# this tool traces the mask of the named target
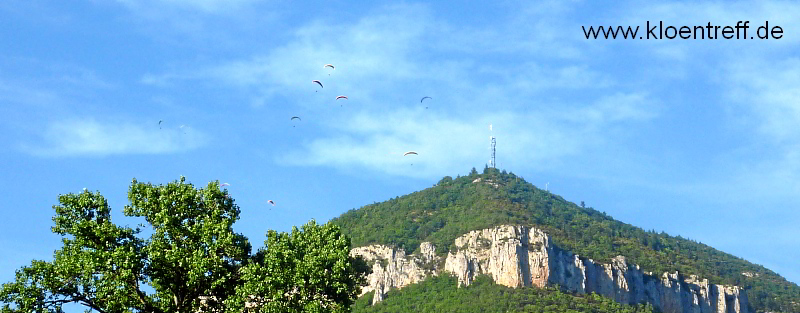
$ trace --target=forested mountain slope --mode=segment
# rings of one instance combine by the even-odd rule
[[[434,187],[349,211],[331,221],[341,227],[344,233],[351,236],[354,247],[372,244],[386,244],[404,248],[408,254],[418,250],[421,242],[430,241],[437,247],[436,254],[445,255],[455,238],[471,231],[506,224],[533,226],[543,230],[551,235],[555,244],[574,253],[605,263],[618,255],[625,255],[631,263],[638,264],[644,270],[658,273],[679,271],[683,274],[703,277],[716,284],[745,286],[752,307],[755,311],[800,312],[800,287],[788,281],[773,271],[695,241],[643,229],[615,220],[606,214],[591,208],[583,208],[556,195],[537,188],[516,175],[485,167],[482,175],[474,170],[467,176],[454,178],[444,177]]]

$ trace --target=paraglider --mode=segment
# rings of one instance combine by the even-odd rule
[[[330,64],[326,64],[322,67],[325,68],[329,67],[333,70],[335,70],[335,69],[334,65]],[[328,73],[328,76],[330,76],[330,73]]]
[[[159,125],[159,129],[163,129],[161,127],[161,125],[163,122],[163,120],[159,120],[158,125]]]
[[[423,100],[428,99],[432,99],[431,97],[427,96],[423,97],[420,101],[421,104],[423,102]]]
[[[312,83],[316,83],[322,88],[324,88],[323,84],[318,80],[313,80]]]
[[[301,118],[297,116],[292,116],[290,120],[292,120],[296,119],[301,120]]]
[[[336,99],[336,100],[343,99],[348,99],[348,97],[343,95],[339,95],[341,96],[337,96]]]
[[[221,187],[230,186],[230,184],[228,183],[223,183],[218,186]]]
[[[414,155],[418,155],[418,153],[414,151],[409,151],[405,153],[404,152],[403,156],[412,155],[412,154]],[[411,166],[413,166],[413,163],[411,163]]]
[[[272,200],[268,200],[267,202],[269,203],[273,206],[275,206],[275,202]]]

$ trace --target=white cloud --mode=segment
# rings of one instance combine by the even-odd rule
[[[395,109],[373,113],[365,111],[352,116],[340,116],[335,123],[328,126],[332,135],[314,140],[278,161],[291,165],[347,167],[363,168],[395,175],[434,178],[463,170],[464,164],[481,165],[489,162],[489,136],[495,136],[498,141],[498,151],[502,151],[502,165],[519,170],[526,169],[542,170],[545,165],[557,163],[560,158],[578,154],[588,149],[596,148],[607,143],[605,129],[622,122],[647,120],[656,116],[646,98],[638,94],[618,94],[596,100],[593,104],[570,111],[550,110],[540,110],[522,114],[507,111],[489,112],[460,117],[443,115],[423,109]],[[416,151],[420,155],[402,157],[405,151]],[[488,128],[489,123],[493,125],[492,130]],[[414,169],[408,168],[413,163]]]
[[[301,165],[365,168],[394,175],[422,177],[436,177],[463,170],[463,164],[472,164],[476,165],[486,163],[489,157],[489,134],[511,133],[512,125],[524,122],[536,123],[530,120],[522,121],[510,114],[497,114],[493,116],[477,117],[473,120],[462,120],[427,113],[424,109],[399,109],[380,113],[361,113],[342,121],[340,125],[332,127],[334,135],[314,140],[299,150],[294,151],[280,161],[288,164]],[[517,149],[509,145],[506,151],[546,145],[546,140],[537,143],[527,134],[515,134]],[[496,127],[494,132],[490,132],[487,126],[491,121],[508,128]],[[402,156],[406,151],[417,151],[419,155]],[[534,158],[546,156],[533,153],[530,157]]]
[[[356,96],[366,105],[384,101],[389,93],[402,94],[409,92],[409,88],[446,90],[450,98],[463,106],[470,104],[483,105],[479,98],[503,99],[506,95],[488,91],[493,88],[510,92],[531,94],[545,92],[551,88],[592,89],[610,87],[614,82],[606,75],[582,64],[555,65],[537,59],[554,38],[530,38],[530,27],[520,28],[521,20],[498,27],[503,30],[492,34],[481,30],[458,29],[439,20],[424,6],[407,5],[387,7],[354,23],[315,21],[295,31],[293,40],[266,53],[200,70],[146,76],[141,80],[145,83],[164,86],[178,80],[214,79],[233,87],[246,89],[257,102],[278,95],[299,95],[317,88],[310,80],[320,79],[326,87],[322,91]],[[488,52],[482,46],[506,47],[508,43],[522,41],[538,47],[534,49],[515,49],[510,52],[523,54],[520,60],[532,59],[521,64],[504,64],[502,54],[499,60],[480,57]],[[472,92],[476,84],[492,85],[483,94]],[[336,70],[323,69],[322,65],[328,63],[336,65]],[[560,53],[547,53],[551,56],[563,56],[563,48]],[[504,86],[494,85],[509,85],[517,88],[510,90]]]
[[[792,2],[629,3],[612,7],[600,4],[550,2],[517,8],[504,23],[471,27],[427,6],[396,6],[370,13],[357,20],[321,18],[296,30],[286,42],[277,42],[267,51],[257,51],[246,57],[207,67],[144,77],[143,82],[167,87],[186,81],[208,80],[238,89],[258,105],[280,96],[323,116],[316,120],[304,118],[304,123],[314,123],[317,138],[312,133],[286,155],[276,157],[281,164],[361,170],[428,179],[465,171],[465,166],[482,166],[489,158],[488,124],[493,123],[501,167],[522,171],[545,171],[639,188],[691,198],[744,211],[761,200],[789,203],[798,190],[800,132],[793,125],[800,125],[798,62],[792,58],[799,37],[790,35],[790,29],[797,29],[800,6]],[[785,38],[777,41],[675,40],[623,41],[594,41],[581,39],[580,25],[594,23],[641,26],[648,20],[677,25],[733,25],[740,20],[751,20],[751,33],[764,19],[784,27]],[[338,94],[351,96],[344,110],[317,112]],[[712,131],[711,138],[738,141],[706,149],[695,146],[706,142],[702,131]],[[425,94],[433,97],[428,111],[415,101]],[[731,139],[747,127],[754,129],[753,138]],[[723,134],[733,118],[745,121],[729,134]],[[312,79],[321,79],[326,87],[318,92]],[[322,69],[324,63],[335,63],[337,70]],[[711,167],[698,173],[692,169],[699,164]],[[402,152],[416,150],[420,155],[403,157]],[[666,138],[663,147],[648,141]],[[603,10],[586,10],[594,5]]]
[[[443,46],[438,43],[451,40],[456,31],[438,21],[423,6],[395,6],[350,24],[330,24],[318,21],[296,30],[293,40],[264,54],[189,73],[144,77],[148,83],[167,85],[174,81],[211,79],[246,91],[256,103],[278,96],[299,100],[294,104],[315,110],[328,104],[339,94],[349,95],[349,110],[329,113],[319,121],[326,134],[279,160],[285,164],[366,168],[391,174],[425,177],[436,177],[463,170],[464,164],[481,165],[489,160],[487,125],[493,122],[503,155],[502,165],[522,169],[552,164],[559,157],[575,154],[605,142],[611,128],[619,123],[645,121],[656,117],[659,110],[645,91],[627,92],[607,74],[597,70],[589,63],[554,64],[535,58],[519,63],[490,58],[478,62],[460,48]],[[531,29],[516,30],[509,24],[498,38],[458,29],[459,35],[492,42],[511,36],[524,37]],[[424,95],[433,96],[424,104],[432,109],[427,111],[417,100]],[[417,150],[421,155],[412,157],[398,157],[408,150]],[[554,91],[565,91],[571,95],[553,99]],[[324,89],[310,82],[314,79],[323,80]],[[322,68],[327,62],[336,65],[336,70]],[[441,53],[455,56],[433,61]],[[408,168],[413,161],[414,171]]]
[[[86,120],[71,120],[52,123],[42,132],[42,142],[37,144],[27,144],[22,147],[24,151],[37,156],[48,157],[79,156],[100,156],[130,154],[155,154],[172,153],[194,149],[204,145],[207,141],[206,136],[189,127],[164,127],[160,130],[157,125],[149,125],[145,126],[129,123],[101,122],[90,119]]]
[[[336,90],[337,94],[358,94],[362,100],[372,99],[376,94],[372,91],[389,89],[400,80],[420,78],[435,70],[419,67],[408,58],[421,48],[414,48],[420,43],[422,34],[428,29],[424,20],[420,21],[416,9],[412,8],[398,9],[391,14],[378,14],[361,20],[355,25],[328,24],[315,22],[296,31],[295,40],[274,49],[265,55],[255,56],[248,60],[236,61],[206,70],[201,76],[216,79],[234,86],[256,89],[256,97],[262,98],[272,96],[287,89],[296,94],[317,88],[311,81],[317,79],[323,82],[325,89],[320,91]],[[327,62],[336,65],[336,70],[322,68]]]

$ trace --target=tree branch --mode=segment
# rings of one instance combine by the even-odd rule
[[[157,313],[165,313],[151,304],[144,293],[140,290],[139,285],[138,279],[135,279],[131,281],[133,286],[133,288],[136,294],[137,298],[144,307],[145,310],[150,312]]]
[[[106,313],[108,312],[104,310],[95,304],[95,302],[85,298],[81,301],[77,301],[101,313]]]

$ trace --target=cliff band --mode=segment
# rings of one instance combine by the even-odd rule
[[[444,262],[444,271],[457,276],[460,285],[469,285],[477,275],[484,274],[491,276],[496,283],[514,288],[535,286],[540,287],[559,285],[565,290],[582,294],[593,292],[611,298],[620,303],[633,304],[648,302],[663,313],[749,313],[745,291],[736,286],[716,285],[692,275],[687,278],[677,273],[665,273],[660,277],[644,272],[636,265],[627,263],[624,256],[617,256],[608,264],[601,264],[563,250],[552,244],[550,236],[538,229],[524,226],[503,225],[498,227],[470,232],[455,239],[455,248],[449,251]],[[374,290],[373,304],[383,300],[387,292],[393,288],[400,288],[423,280],[430,275],[438,275],[441,258],[435,254],[435,248],[430,242],[423,242],[420,247],[421,254],[408,256],[402,249],[396,249],[383,245],[373,245],[352,249],[351,256],[361,256],[372,264],[373,273],[368,276],[369,285],[363,288],[362,295]]]

